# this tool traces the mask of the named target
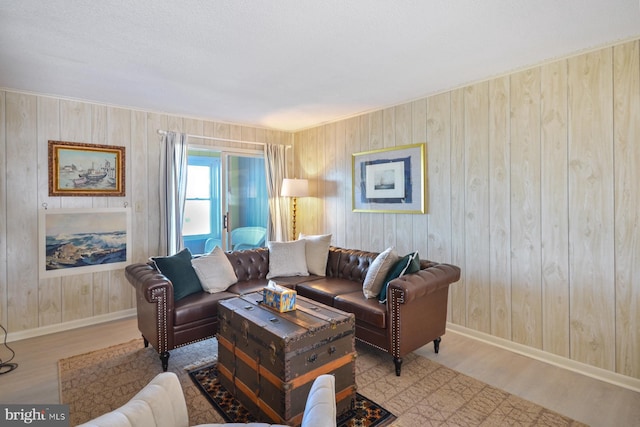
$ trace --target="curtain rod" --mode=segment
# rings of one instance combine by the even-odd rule
[[[187,137],[202,139],[219,141],[224,142],[230,142],[246,144],[251,144],[265,146],[267,143],[261,142],[238,140],[223,138],[205,136],[201,135],[187,134]],[[164,130],[158,129],[158,134],[162,135],[166,135],[168,131]],[[291,146],[287,144],[286,148],[291,148]]]

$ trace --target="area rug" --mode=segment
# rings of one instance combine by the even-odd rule
[[[248,412],[242,404],[218,382],[218,373],[215,362],[190,371],[189,374],[194,382],[221,414],[227,422],[244,423],[266,420],[258,420]],[[394,415],[381,406],[357,392],[356,400],[353,408],[340,416],[337,420],[337,427],[383,427],[388,425],[396,419]]]
[[[357,345],[356,380],[359,393],[384,407],[398,417],[391,425],[411,427],[420,426],[499,426],[508,425],[531,426],[585,426],[550,410],[469,377],[416,354],[409,354],[404,359],[401,377],[395,376],[394,367],[389,355],[364,345]],[[87,421],[124,404],[156,375],[161,372],[160,358],[152,348],[145,348],[141,339],[59,361],[60,402],[70,405],[70,424],[75,425]],[[206,423],[225,423],[224,419],[190,378],[188,372],[198,366],[215,362],[217,353],[217,340],[211,339],[170,351],[169,370],[178,375],[186,398],[191,425]]]

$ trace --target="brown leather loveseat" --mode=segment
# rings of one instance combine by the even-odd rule
[[[460,269],[456,266],[421,260],[419,271],[389,281],[386,303],[380,303],[377,298],[366,298],[363,293],[363,282],[370,266],[379,254],[372,252],[330,247],[325,277],[314,275],[273,278],[278,284],[293,288],[300,295],[354,314],[356,319],[356,338],[393,356],[396,374],[400,375],[403,356],[432,341],[437,354],[441,336],[445,333],[449,285],[460,279]],[[259,291],[268,284],[269,251],[266,247],[225,253],[239,280],[225,291],[213,293],[198,292],[174,302],[173,284],[150,263],[133,264],[126,267],[126,277],[136,289],[138,325],[146,345],[150,344],[159,353],[163,370],[168,368],[169,350],[215,336],[218,329],[217,304],[220,300],[247,293]]]

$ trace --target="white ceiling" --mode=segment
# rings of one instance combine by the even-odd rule
[[[223,0],[0,0],[0,87],[183,116],[288,130],[296,130],[417,99],[459,86],[623,40],[640,37],[640,0]]]

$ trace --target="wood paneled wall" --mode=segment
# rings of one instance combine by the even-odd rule
[[[299,200],[299,229],[305,233],[332,233],[334,245],[380,251],[393,244],[401,254],[418,249],[422,258],[459,265],[463,273],[461,281],[451,287],[449,320],[455,324],[627,376],[640,379],[640,197],[640,55],[638,40],[536,67],[419,100],[296,133],[295,144],[297,175],[311,179],[312,197]],[[355,213],[351,210],[351,153],[426,141],[427,145],[428,211],[426,215]]]
[[[37,334],[37,329],[72,321],[91,321],[92,317],[112,314],[135,307],[135,296],[122,270],[76,275],[40,280],[38,274],[38,215],[44,204],[50,209],[122,207],[126,203],[132,210],[133,262],[143,262],[157,252],[159,243],[158,190],[160,147],[158,129],[179,131],[191,134],[235,140],[291,144],[292,133],[178,117],[10,91],[0,91],[0,322],[12,334],[27,331]],[[48,197],[48,140],[56,140],[126,146],[126,197]],[[250,144],[226,143],[194,138],[190,143],[254,149],[262,147]]]

